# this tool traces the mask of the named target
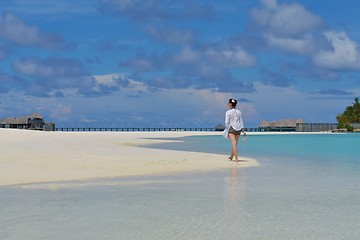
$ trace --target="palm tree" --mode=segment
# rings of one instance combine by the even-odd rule
[[[355,99],[355,103],[351,106],[347,106],[345,110],[342,114],[339,114],[336,118],[340,126],[342,126],[351,123],[360,123],[360,104],[359,99],[357,96]]]
[[[353,112],[354,114],[354,123],[360,123],[360,107],[359,98],[357,98],[359,97],[355,98],[355,102],[353,106],[354,108]]]

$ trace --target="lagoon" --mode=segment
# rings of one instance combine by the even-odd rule
[[[360,159],[357,150],[360,143],[360,135],[352,134],[322,134],[318,135],[250,135],[244,145],[239,144],[240,155],[257,158],[261,166],[250,168],[232,168],[209,172],[85,181],[41,183],[0,187],[0,239],[141,239],[357,239],[360,234],[360,206],[357,201],[360,197]],[[183,142],[158,144],[151,147],[189,151],[200,151],[224,154],[224,162],[229,148],[229,143],[220,136],[197,136],[182,138]]]

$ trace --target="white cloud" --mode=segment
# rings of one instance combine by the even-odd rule
[[[149,90],[147,86],[142,82],[137,81],[126,77],[126,74],[121,74],[113,73],[115,74],[95,75],[93,76],[98,85],[99,86],[103,85],[104,86],[121,88],[123,92],[132,93],[139,91],[145,92]]]
[[[96,87],[96,82],[94,78],[87,70],[80,60],[72,58],[66,58],[55,56],[44,59],[33,57],[17,59],[12,62],[13,69],[24,78],[21,82],[21,88],[27,91],[28,94],[36,96],[50,96],[49,94],[65,93],[64,90],[71,89],[77,90],[79,94],[87,96],[92,96],[95,94],[107,94],[118,89],[114,89],[106,87],[102,88],[100,92],[94,92],[92,88]],[[31,81],[27,80],[31,79]]]
[[[360,54],[358,45],[355,41],[351,40],[345,32],[328,31],[323,33],[332,47],[331,49],[323,50],[319,51],[313,58],[315,64],[320,67],[328,69],[339,70],[360,70]]]
[[[33,57],[18,59],[14,60],[12,64],[13,68],[19,73],[27,76],[36,78],[41,79],[49,79],[47,80],[56,79],[72,79],[83,77],[89,75],[84,65],[78,59],[70,58],[66,58],[55,56],[44,59]]]
[[[188,46],[183,48],[178,54],[174,54],[174,63],[189,64],[193,63],[196,64],[200,62],[206,62],[208,66],[210,62],[217,65],[215,66],[238,67],[247,67],[252,66],[256,64],[256,58],[247,52],[240,46],[234,46],[221,45],[217,46],[208,46],[203,49],[195,49]]]
[[[216,62],[219,64],[224,64],[225,66],[232,67],[247,67],[252,66],[256,64],[256,58],[252,56],[248,53],[241,47],[240,46],[236,46],[234,47],[223,47],[219,49],[215,48],[208,48],[205,52],[205,58],[208,58],[212,60],[210,61]]]
[[[144,82],[150,86],[162,88],[185,88],[212,89],[218,91],[227,91],[231,89],[241,92],[253,92],[254,89],[251,83],[242,81],[233,75],[231,71],[232,68],[241,68],[250,67],[256,65],[257,59],[245,50],[239,45],[226,42],[218,42],[218,43],[198,45],[194,46],[186,46],[179,50],[170,51],[160,54],[154,54],[150,55],[140,54],[134,58],[119,64],[122,66],[129,67],[136,72],[153,71],[155,76],[148,79],[144,78]]]
[[[304,55],[311,54],[315,51],[317,46],[317,42],[313,39],[313,37],[309,34],[299,38],[281,37],[277,37],[270,34],[266,37],[266,38],[270,47],[273,47],[281,49],[285,51],[286,52],[292,53],[300,55]]]
[[[28,58],[30,59],[16,60],[13,63],[13,65],[14,69],[18,72],[28,76],[34,76],[43,78],[52,77],[55,73],[55,67],[49,66],[46,65],[42,63],[37,59]]]
[[[276,8],[278,4],[277,5],[277,0],[261,0],[262,5],[269,9],[274,9]]]
[[[309,11],[302,5],[298,3],[279,3],[275,0],[262,0],[260,7],[256,8],[251,11],[251,18],[256,25],[261,27],[262,33],[269,47],[279,49],[287,53],[308,57],[315,64],[315,68],[320,68],[324,70],[360,70],[360,53],[358,43],[350,38],[345,32],[332,30],[324,31],[324,24],[322,19]],[[315,70],[318,72],[321,70]]]
[[[318,49],[322,47],[321,37],[319,37],[319,31],[324,26],[322,19],[310,12],[302,5],[298,3],[279,3],[275,0],[261,0],[261,6],[253,9],[250,13],[253,23],[261,29],[263,37],[270,48],[274,48],[279,49],[287,53],[299,55],[303,56],[307,55],[311,55]]]
[[[41,32],[36,26],[30,26],[18,18],[14,15],[10,13],[7,13],[0,17],[0,39],[4,39],[22,46],[33,46],[49,48],[53,48],[59,46],[63,42],[63,38],[59,35],[55,34]]]
[[[36,44],[40,42],[39,30],[37,27],[31,26],[27,26],[25,23],[15,16],[12,14],[8,13],[3,15],[0,19],[0,37],[14,42],[21,45],[29,45]]]
[[[107,74],[103,75],[94,75],[95,81],[99,84],[104,85],[110,87],[117,86],[116,80],[115,80],[116,78],[122,76],[119,74]]]
[[[277,0],[263,0],[261,8],[256,8],[251,11],[251,16],[254,22],[258,25],[266,29],[267,33],[277,36],[284,36],[291,37],[299,35],[308,33],[314,30],[319,28],[323,23],[321,18],[313,14],[306,9],[301,5],[297,3],[291,3],[277,4]]]

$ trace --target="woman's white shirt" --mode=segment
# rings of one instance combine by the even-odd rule
[[[225,115],[225,125],[228,130],[230,127],[230,126],[237,131],[238,131],[245,127],[244,126],[242,118],[242,115],[240,111],[234,108],[227,111]]]

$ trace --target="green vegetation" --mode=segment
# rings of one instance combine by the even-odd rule
[[[355,101],[353,105],[351,106],[347,106],[343,114],[339,114],[336,118],[338,122],[339,123],[338,128],[346,128],[347,130],[352,132],[354,129],[351,125],[350,127],[350,123],[360,123],[360,107],[359,98],[355,98]]]

